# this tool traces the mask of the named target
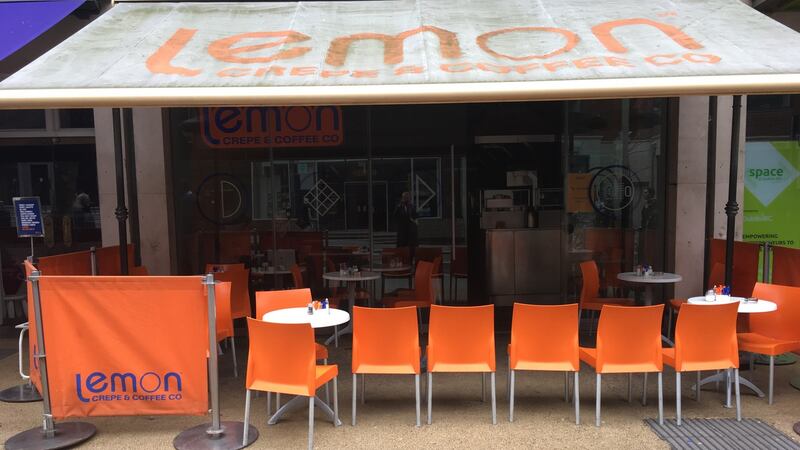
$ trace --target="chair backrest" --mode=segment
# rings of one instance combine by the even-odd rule
[[[312,295],[310,289],[305,288],[301,289],[296,289],[269,291],[256,291],[256,319],[261,320],[265,313],[281,309],[297,307],[306,307],[312,300]]]
[[[598,297],[600,285],[599,273],[597,265],[594,260],[580,262],[580,268],[582,276],[582,288],[579,303],[582,304],[585,302]]]
[[[630,307],[603,305],[598,325],[596,346],[597,350],[596,369],[598,373],[623,373],[661,371],[662,367],[661,325],[664,305]]]
[[[252,316],[249,289],[249,269],[244,268],[244,265],[232,264],[223,271],[214,273],[214,279],[220,281],[226,281],[231,282],[231,314],[234,319]]]
[[[426,261],[420,261],[417,265],[414,277],[414,281],[415,299],[429,301],[432,305],[435,301],[435,293],[432,284],[434,264]]]
[[[514,303],[513,310],[511,333],[510,363],[512,368],[519,368],[518,362],[537,363],[532,369],[541,370],[551,365],[553,370],[565,370],[565,366],[575,371],[579,370],[579,353],[578,304],[554,305],[537,305]]]
[[[432,371],[461,371],[451,369],[466,365],[486,368],[478,371],[495,371],[494,304],[478,306],[462,306],[454,307],[448,306],[432,305],[430,311],[427,370]]]
[[[749,315],[749,331],[781,340],[800,340],[800,287],[772,284],[756,283],[753,293],[754,297],[775,302],[778,310],[772,312]]]
[[[353,373],[393,373],[420,374],[420,352],[418,327],[416,307],[386,308],[368,308],[355,306],[353,313],[353,330],[352,369]]]
[[[231,313],[231,282],[218,282],[215,284],[216,326],[216,336],[217,342],[234,335],[233,319]]]
[[[736,330],[737,317],[739,304],[735,303],[707,305],[683,304],[679,312],[675,332],[675,371],[711,370],[733,368],[738,368],[738,344]]]
[[[410,264],[410,260],[409,251],[408,247],[389,247],[382,249],[382,263],[386,264],[390,263],[392,258],[399,258],[403,264]]]
[[[299,265],[293,264],[290,269],[295,289],[301,289],[306,287],[304,282],[303,277],[302,271]]]
[[[265,391],[308,396],[315,395],[315,350],[313,329],[307,324],[276,324],[248,318],[249,346],[246,380],[246,388],[250,389],[255,387]]]

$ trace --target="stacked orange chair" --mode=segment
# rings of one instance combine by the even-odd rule
[[[466,247],[456,247],[453,257],[450,263],[450,292],[451,302],[458,302],[458,283],[459,279],[468,279],[468,272],[467,249]]]
[[[352,426],[356,425],[357,375],[376,374],[405,374],[414,375],[416,398],[416,425],[420,427],[420,350],[417,317],[415,307],[391,308],[371,308],[355,307],[353,313],[353,337],[352,360],[353,387],[352,396]],[[362,402],[364,397],[363,384],[362,382]]]
[[[736,324],[739,303],[733,303],[714,305],[693,305],[687,303],[681,307],[676,327],[674,348],[663,348],[664,363],[674,368],[676,373],[676,423],[681,426],[681,373],[689,371],[698,371],[697,396],[700,391],[699,372],[705,370],[726,370],[730,380],[730,371],[734,370],[737,419],[741,421],[739,377],[738,369],[739,363],[736,334]],[[730,391],[730,383],[726,383],[728,394]]]
[[[661,342],[661,324],[664,305],[632,307],[606,305],[602,307],[598,326],[596,348],[580,347],[580,359],[595,369],[596,373],[596,427],[601,425],[601,374],[622,374],[658,372],[659,423],[663,424],[663,381],[662,376],[663,364]]]
[[[243,446],[248,442],[251,391],[273,392],[308,397],[309,413],[308,448],[313,449],[313,436],[314,414],[316,391],[322,386],[332,381],[334,394],[333,399],[334,425],[338,424],[338,386],[337,381],[338,365],[315,365],[314,330],[307,324],[275,324],[247,318],[250,342],[246,380],[245,414],[243,436]]]
[[[206,264],[206,273],[214,273],[214,280],[231,282],[231,312],[233,319],[248,317],[252,315],[249,290],[249,270],[242,264]]]
[[[265,313],[281,309],[300,307],[305,308],[312,300],[310,289],[305,288],[303,289],[296,289],[273,291],[256,291],[256,319],[261,321]],[[314,342],[316,360],[322,360],[324,365],[327,365],[329,353],[327,348],[324,345]],[[267,400],[269,409],[270,407],[270,394],[268,393]],[[277,401],[277,407],[280,407],[280,398],[278,394]],[[326,385],[326,398],[330,397],[327,393],[328,389]]]
[[[484,381],[488,372],[491,378],[492,423],[496,425],[496,404],[495,377],[496,371],[494,325],[494,305],[458,307],[431,305],[430,315],[429,336],[427,351],[427,362],[428,380],[427,384],[428,404],[428,425],[432,422],[433,373],[481,373]]]
[[[238,377],[238,372],[233,321],[231,314],[231,282],[217,282],[215,285],[215,299],[216,313],[215,318],[217,343],[229,339],[231,344],[231,351],[233,362],[234,377]]]
[[[397,296],[391,297],[385,297],[383,300],[384,305],[388,307],[401,307],[416,306],[421,316],[421,308],[428,308],[435,303],[435,293],[433,289],[433,276],[434,264],[426,261],[420,261],[417,265],[415,276],[415,288],[412,290],[399,290]]]
[[[580,424],[579,382],[580,360],[579,355],[578,304],[549,306],[514,303],[511,333],[511,341],[509,348],[509,421],[513,423],[514,413],[514,400],[515,378],[517,371],[561,371],[574,373],[574,399],[576,424]]]
[[[580,268],[583,280],[579,303],[579,313],[581,316],[584,310],[595,311],[599,312],[604,305],[634,306],[635,300],[628,298],[605,298],[599,297],[600,285],[599,271],[595,260],[585,261],[580,263]]]
[[[774,380],[774,367],[775,357],[784,353],[800,351],[800,287],[796,287],[772,284],[756,283],[753,293],[753,297],[769,300],[777,303],[777,310],[769,313],[750,314],[749,319],[749,329],[747,333],[740,333],[738,337],[739,349],[747,352],[769,356],[769,383],[768,404],[773,404]]]

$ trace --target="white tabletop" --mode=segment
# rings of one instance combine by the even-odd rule
[[[410,269],[410,265],[401,265],[397,266],[383,265],[378,266],[373,266],[370,270],[377,272],[394,272],[407,271]]]
[[[380,274],[375,272],[363,271],[359,271],[352,275],[342,275],[337,271],[335,272],[328,272],[323,275],[324,279],[335,281],[356,282],[376,280],[380,278]]]
[[[705,305],[725,304],[739,302],[738,313],[761,313],[775,311],[777,310],[777,305],[773,302],[766,300],[759,299],[756,303],[746,303],[742,297],[731,297],[728,299],[722,300],[718,300],[711,302],[706,301],[704,296],[690,297],[688,300],[689,304]]]
[[[302,324],[306,323],[310,324],[312,328],[319,328],[330,327],[340,325],[349,321],[350,317],[349,313],[345,311],[333,308],[327,310],[319,309],[315,310],[313,315],[308,315],[306,307],[296,307],[271,311],[263,315],[262,320],[266,322],[285,324]]]
[[[634,272],[623,272],[617,274],[617,278],[622,281],[638,283],[676,283],[682,281],[682,276],[674,273],[663,273],[644,276],[646,275],[638,275]]]

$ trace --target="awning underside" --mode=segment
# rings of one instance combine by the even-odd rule
[[[400,0],[394,1],[268,3],[142,3],[120,4],[25,68],[0,83],[0,107],[264,104],[328,104],[519,100],[737,93],[800,92],[800,35],[736,0],[608,1],[519,0],[511,2],[488,2],[481,0]]]

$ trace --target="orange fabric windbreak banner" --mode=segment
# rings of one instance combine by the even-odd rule
[[[97,275],[121,275],[120,256],[120,246],[118,245],[106,247],[98,248],[95,250],[97,262]],[[129,269],[135,267],[134,248],[133,244],[127,244],[127,256]]]
[[[54,275],[91,275],[91,255],[89,251],[80,251],[71,253],[61,254],[43,257],[38,258],[37,266],[41,270],[43,274]]]
[[[27,298],[29,321],[29,328],[28,332],[29,344],[29,373],[30,379],[33,384],[40,393],[42,392],[41,381],[41,376],[39,370],[38,360],[33,356],[38,352],[36,319],[34,317],[34,301],[32,284],[29,280],[32,273],[36,268],[29,261],[25,261],[24,265],[26,274]]]
[[[207,355],[208,347],[208,308],[206,288],[200,276],[178,277],[165,277],[45,276],[40,278],[44,339],[46,345],[49,388],[54,418],[98,416],[183,414],[204,415],[208,410]]]
[[[777,284],[800,287],[800,249],[776,246],[772,247],[773,257],[772,283]]]
[[[731,287],[732,295],[742,297],[751,297],[755,284],[758,280],[758,275],[760,247],[758,244],[738,241],[734,241],[734,258],[732,274],[732,285]],[[713,239],[711,243],[711,266],[715,263],[725,264],[726,252],[726,241],[722,239]]]

